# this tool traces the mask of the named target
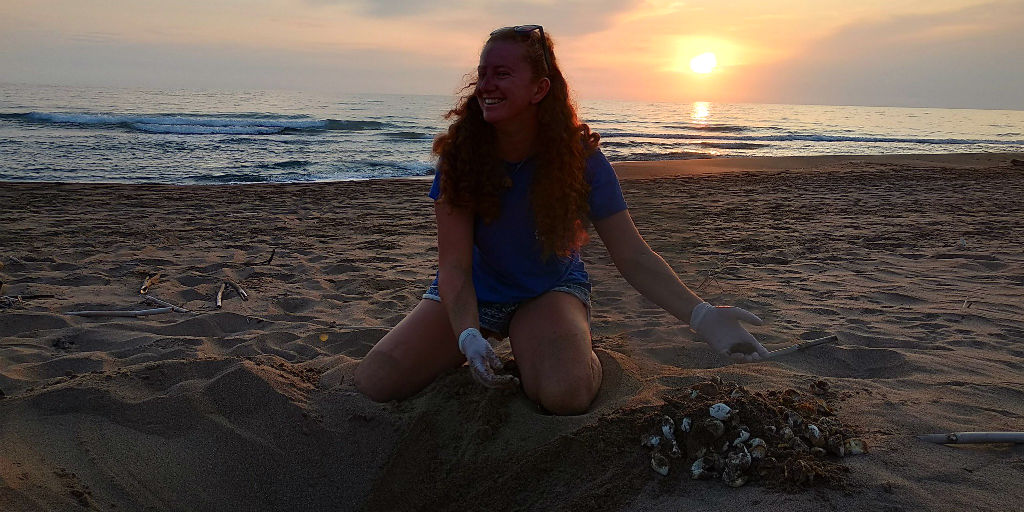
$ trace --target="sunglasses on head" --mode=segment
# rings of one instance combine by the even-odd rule
[[[547,71],[550,72],[551,66],[550,58],[543,27],[540,25],[532,24],[530,25],[519,25],[511,27],[506,27],[500,28],[492,32],[490,35],[493,36],[505,30],[513,30],[516,34],[527,35],[531,34],[534,31],[539,31],[541,40],[542,50]]]

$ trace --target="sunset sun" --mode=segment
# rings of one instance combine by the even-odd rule
[[[714,53],[708,52],[693,57],[690,61],[690,67],[693,72],[700,74],[710,74],[717,65],[717,61]]]

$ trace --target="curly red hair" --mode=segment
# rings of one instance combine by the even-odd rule
[[[584,178],[585,162],[588,155],[598,147],[600,137],[585,124],[579,122],[575,106],[554,54],[554,42],[545,34],[551,69],[546,66],[540,32],[536,31],[523,34],[509,28],[495,31],[484,45],[497,41],[514,41],[522,44],[524,57],[530,65],[534,80],[546,77],[550,80],[550,89],[538,105],[537,169],[530,193],[538,233],[545,255],[567,255],[587,242],[584,220],[589,212],[589,186]],[[469,79],[456,106],[445,115],[445,119],[454,119],[446,132],[436,137],[433,144],[433,153],[439,157],[439,170],[442,174],[440,200],[451,205],[468,208],[486,222],[492,221],[500,214],[500,195],[509,184],[503,164],[497,153],[496,130],[483,119],[483,113],[475,94],[477,82],[474,74]]]

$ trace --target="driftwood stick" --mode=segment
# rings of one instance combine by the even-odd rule
[[[160,308],[144,310],[126,311],[83,311],[67,312],[68,315],[88,317],[135,317],[144,316],[167,313],[173,311],[173,307],[163,307],[165,308]]]
[[[969,444],[992,443],[1024,443],[1024,432],[954,432],[945,434],[929,434],[916,436],[922,440],[938,444]]]
[[[5,299],[16,300],[30,300],[34,299],[55,298],[57,295],[47,294],[32,294],[28,295],[6,296],[1,297]]]
[[[267,260],[263,262],[257,263],[259,265],[266,265],[270,264],[273,259],[275,254],[276,254],[276,248],[277,247],[273,248],[271,254]]]
[[[774,358],[783,355],[802,350],[825,343],[838,341],[838,337],[834,335],[830,335],[825,337],[800,343],[781,349],[769,352],[767,358]]]
[[[222,282],[217,293],[215,302],[217,308],[222,308],[222,302],[223,294],[225,290],[225,286],[226,286],[224,282]]]
[[[227,279],[225,282],[234,289],[239,296],[243,300],[248,300],[248,294],[236,283]]]
[[[276,247],[273,247],[270,256],[264,261],[247,260],[242,264],[250,266],[267,265],[271,263],[276,253]]]
[[[182,313],[192,313],[188,310],[174,305],[170,303],[149,295],[143,295],[146,300],[158,305],[166,307],[171,307],[175,312]]]
[[[149,290],[150,287],[158,282],[161,275],[160,273],[156,273],[147,277],[143,282],[141,287],[139,291],[140,294],[146,294]]]

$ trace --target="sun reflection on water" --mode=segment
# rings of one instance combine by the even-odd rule
[[[693,109],[691,115],[691,119],[698,121],[706,121],[710,114],[710,102],[693,102]]]

